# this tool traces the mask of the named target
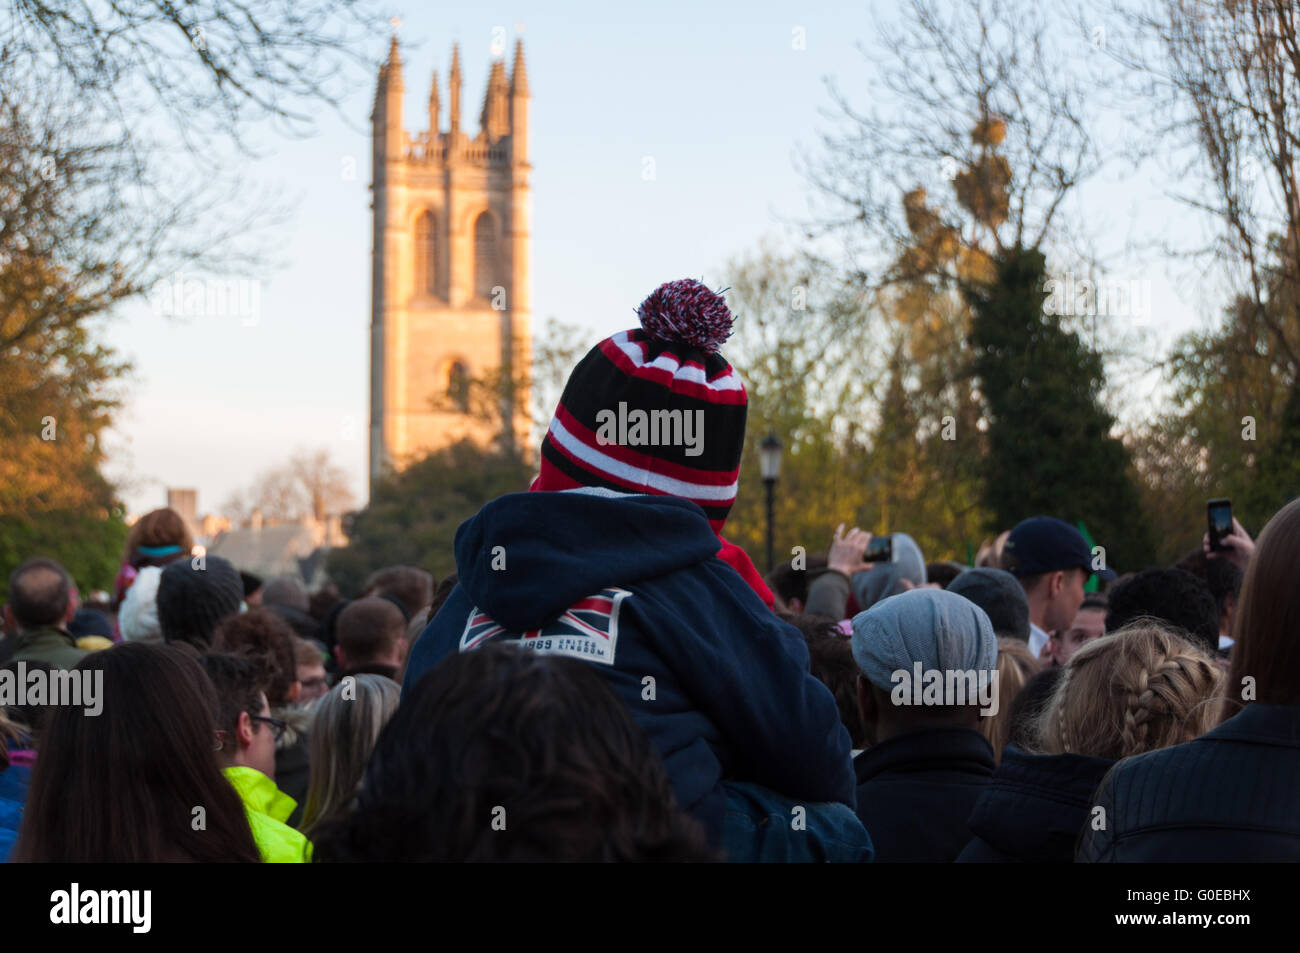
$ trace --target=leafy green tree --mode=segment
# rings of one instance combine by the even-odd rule
[[[1037,512],[1057,516],[1069,522],[1083,521],[1098,544],[1106,548],[1108,565],[1129,569],[1145,566],[1154,556],[1154,546],[1133,477],[1129,452],[1111,432],[1116,422],[1099,398],[1105,383],[1102,359],[1053,316],[1044,313],[1045,258],[1036,249],[1009,252],[998,261],[995,282],[969,292],[974,313],[971,336],[977,379],[987,407],[987,454],[983,460],[983,498],[996,526],[1008,527]]]
[[[463,440],[374,482],[368,506],[344,519],[349,546],[331,551],[326,565],[330,576],[343,593],[357,593],[367,575],[388,565],[401,564],[420,566],[440,579],[456,571],[453,543],[457,528],[489,501],[507,493],[526,491],[535,471],[518,456],[510,456]]]

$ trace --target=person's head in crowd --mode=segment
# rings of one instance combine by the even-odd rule
[[[1188,572],[1176,569],[1151,569],[1139,572],[1117,583],[1108,593],[1108,605],[1105,624],[1107,633],[1119,630],[1139,619],[1146,618],[1155,620],[1184,633],[1204,651],[1212,655],[1217,651],[1219,627],[1218,609],[1207,585]]]
[[[319,623],[323,623],[331,610],[342,598],[338,587],[332,583],[327,583],[309,595],[308,614]]]
[[[799,569],[794,568],[793,560],[786,561],[777,566],[766,578],[766,582],[776,598],[775,609],[779,612],[802,613],[807,603],[810,575],[825,568],[827,564],[826,554],[808,554]]]
[[[947,589],[954,579],[970,568],[956,561],[929,562],[926,567],[927,582],[936,583],[942,588]]]
[[[152,511],[139,518],[128,531],[125,547],[124,562],[138,569],[147,566],[162,566],[190,556],[194,546],[193,536],[183,517],[176,511],[167,506]]]
[[[380,597],[367,597],[352,602],[341,614],[338,621],[335,653],[341,673],[357,673],[363,671],[395,677],[403,662],[407,623],[401,612],[390,600]]]
[[[245,604],[250,608],[262,605],[262,593],[264,582],[260,576],[241,570],[240,575],[243,587]]]
[[[202,664],[217,693],[215,713],[219,738],[218,758],[224,767],[242,767],[254,769],[274,781],[276,772],[276,742],[280,729],[273,718],[264,688],[265,668],[254,659],[243,655],[212,653],[203,657]]]
[[[408,693],[375,744],[353,812],[320,830],[315,839],[317,861],[457,862],[466,861],[685,861],[714,859],[701,826],[678,809],[661,759],[594,666],[574,659],[529,652],[508,644],[494,644],[449,657],[425,675]]]
[[[1025,687],[1042,670],[1042,665],[1029,651],[1027,643],[1019,639],[1002,636],[997,639],[998,649],[997,663],[998,677],[997,689],[999,705],[996,715],[980,719],[980,727],[994,752],[995,760],[1000,762],[1002,751],[1011,740],[1016,700]]]
[[[1010,533],[1001,552],[1001,568],[1013,573],[1025,590],[1030,608],[1030,622],[1045,634],[1037,636],[1044,643],[1046,633],[1068,629],[1084,599],[1085,588],[1092,571],[1093,554],[1083,535],[1075,528],[1062,520],[1045,516],[1036,516],[1020,522]],[[1114,570],[1102,567],[1094,573],[1106,582],[1115,579]],[[1034,641],[1031,630],[1030,651],[1041,651],[1042,646]]]
[[[188,653],[166,646],[129,643],[86,656],[77,670],[102,674],[102,713],[88,718],[81,707],[57,706],[51,711],[31,780],[22,829],[11,860],[28,862],[99,863],[180,861],[199,862],[258,862],[259,855],[240,799],[220,772],[214,755],[216,695],[201,666]],[[204,825],[194,824],[194,807],[204,808]]]
[[[996,702],[997,640],[986,612],[964,597],[944,590],[917,589],[884,600],[853,618],[852,652],[859,669],[858,692],[866,741],[872,745],[919,729],[953,727],[979,729],[982,707],[979,686],[943,678],[939,703],[911,704],[913,688],[918,695],[923,687],[910,685],[918,662],[923,673],[971,672],[994,692],[992,700]],[[894,675],[899,672],[907,674],[904,684]],[[893,696],[900,693],[904,701],[896,704]]]
[[[1108,598],[1105,594],[1093,593],[1086,596],[1070,627],[1063,632],[1053,633],[1049,639],[1048,650],[1053,665],[1065,665],[1074,654],[1087,643],[1103,636],[1106,632],[1106,622],[1108,610]]]
[[[186,559],[170,563],[162,571],[155,600],[162,639],[167,643],[186,642],[202,653],[211,645],[212,634],[220,620],[240,612],[243,595],[242,581],[236,568],[222,557],[209,554],[198,560]]]
[[[1018,640],[1027,643],[1029,638],[1029,604],[1024,589],[1016,578],[1004,570],[979,567],[963,572],[949,583],[946,590],[967,598],[986,612],[997,637]]]
[[[75,613],[68,626],[69,631],[76,641],[76,648],[87,651],[97,651],[111,648],[114,643],[114,632],[113,623],[106,614],[100,611],[80,608]]]
[[[891,559],[887,562],[881,562],[869,571],[856,573],[851,580],[854,597],[860,610],[864,610],[887,598],[926,584],[926,564],[919,547],[909,535],[899,532],[889,534],[891,541]]]
[[[1064,667],[1057,686],[1039,719],[1037,749],[1046,754],[1075,754],[1117,760],[1195,739],[1219,723],[1222,710],[1220,695],[1223,673],[1209,652],[1160,624],[1138,622],[1083,646]]]
[[[840,630],[838,622],[830,617],[807,614],[778,613],[783,619],[796,627],[804,637],[809,653],[811,673],[829,689],[836,700],[841,720],[849,734],[854,748],[864,748],[865,738],[857,692],[858,667],[853,657],[850,639]]]
[[[294,658],[297,681],[301,684],[300,702],[306,706],[313,704],[329,691],[326,671],[324,664],[326,653],[321,645],[294,635]]]
[[[300,828],[310,837],[323,825],[339,820],[346,814],[359,788],[365,767],[381,730],[397,709],[401,690],[393,680],[374,674],[360,674],[333,688],[317,703],[310,731],[310,781]]]
[[[1256,688],[1253,696],[1245,701],[1273,705],[1300,705],[1300,588],[1296,578],[1300,560],[1300,497],[1286,505],[1271,518],[1255,543],[1254,553],[1247,568],[1234,618],[1232,658],[1228,681],[1235,698],[1249,676]]]
[[[66,630],[77,610],[71,578],[64,568],[52,559],[36,558],[27,561],[14,570],[9,579],[8,600],[4,608],[6,622],[10,628],[19,631],[53,628]]]
[[[1225,647],[1230,638],[1235,610],[1238,604],[1245,573],[1241,568],[1229,559],[1210,559],[1203,549],[1198,548],[1182,558],[1173,568],[1185,570],[1205,582],[1215,600],[1219,615],[1219,626],[1220,646]]]
[[[87,638],[96,636],[111,640],[113,635],[113,627],[112,622],[106,614],[100,611],[83,608],[77,609],[68,626],[70,632],[77,639]]]
[[[228,617],[220,622],[213,633],[212,650],[217,653],[239,654],[254,660],[262,670],[261,681],[271,709],[280,709],[297,702],[301,696],[302,685],[297,676],[293,630],[284,620],[268,608],[260,608]]]
[[[1035,748],[1038,743],[1038,726],[1040,717],[1050,701],[1063,672],[1060,667],[1051,666],[1043,668],[1030,678],[1011,703],[1009,732],[1007,742],[1027,751]]]
[[[362,596],[390,597],[402,607],[405,618],[409,619],[418,611],[432,603],[436,579],[429,572],[414,566],[391,566],[379,570],[368,577],[363,586]]]
[[[305,613],[309,606],[309,598],[306,590],[301,581],[292,577],[278,577],[264,584],[262,588],[262,605],[267,607],[278,606],[284,606]]]

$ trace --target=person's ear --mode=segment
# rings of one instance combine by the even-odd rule
[[[3,609],[3,617],[6,630],[16,630],[17,626],[14,618],[12,610],[9,604],[5,602]]]
[[[238,743],[241,750],[251,747],[254,735],[254,725],[251,716],[245,711],[240,713],[235,732]]]
[[[805,602],[796,597],[789,600],[789,605],[792,612],[797,613],[803,613],[805,608]]]
[[[1049,596],[1053,599],[1064,590],[1066,585],[1066,571],[1059,570],[1054,572],[1050,579]]]
[[[349,666],[346,654],[341,645],[334,646],[334,656],[337,666],[341,670],[346,670]]]
[[[303,688],[302,684],[300,680],[295,679],[291,684],[288,694],[288,702],[293,705],[300,700],[302,694]]]

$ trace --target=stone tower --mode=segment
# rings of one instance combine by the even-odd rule
[[[527,372],[531,362],[530,203],[528,132],[529,90],[521,41],[517,41],[510,76],[501,60],[492,63],[476,136],[461,131],[461,71],[458,47],[453,47],[445,114],[436,70],[429,91],[427,132],[408,136],[402,120],[404,81],[398,42],[394,36],[386,63],[380,68],[372,116],[373,208],[370,433],[369,468],[372,481],[388,466],[398,467],[465,437],[485,445],[495,439],[523,450],[528,431]]]

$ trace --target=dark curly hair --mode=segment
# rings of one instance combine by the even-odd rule
[[[1219,609],[1207,583],[1182,569],[1149,569],[1135,574],[1116,583],[1109,592],[1106,633],[1113,632],[1140,618],[1151,618],[1186,635],[1201,649],[1211,655],[1218,651]]]
[[[266,608],[256,608],[244,613],[230,616],[220,622],[214,632],[212,649],[213,653],[228,653],[246,656],[255,661],[261,670],[259,678],[263,685],[270,707],[277,708],[288,704],[292,685],[297,680],[294,645],[294,629],[278,613]]]
[[[1221,620],[1228,609],[1227,603],[1230,598],[1235,601],[1239,597],[1244,577],[1244,571],[1226,558],[1209,559],[1203,550],[1196,549],[1183,557],[1174,567],[1189,572],[1206,583],[1215,599]]]
[[[489,646],[444,660],[409,691],[377,742],[352,813],[316,832],[314,858],[321,862],[602,861],[699,861],[721,859],[707,847],[703,828],[676,806],[662,762],[620,701],[588,662],[534,653],[509,644]]]

